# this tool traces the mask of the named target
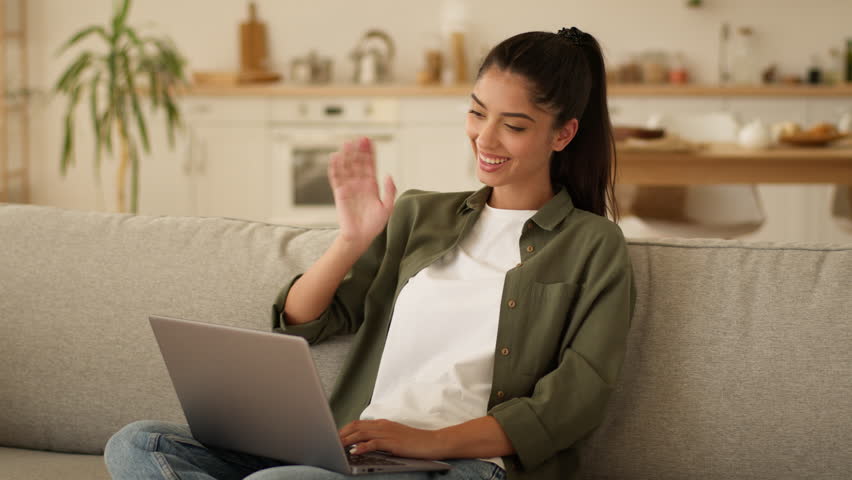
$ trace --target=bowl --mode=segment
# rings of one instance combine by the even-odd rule
[[[616,141],[623,141],[628,138],[653,139],[662,138],[665,134],[665,129],[654,129],[638,127],[622,126],[613,126],[613,134]]]
[[[829,133],[825,134],[807,131],[789,135],[783,135],[779,138],[779,142],[789,145],[807,147],[819,147],[826,146],[837,140],[848,136],[848,134],[840,133]]]

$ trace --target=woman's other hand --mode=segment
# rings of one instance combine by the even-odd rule
[[[341,429],[339,433],[342,444],[346,447],[353,446],[351,453],[359,455],[378,450],[402,457],[435,460],[446,458],[443,442],[438,438],[437,431],[417,429],[389,420],[358,420],[350,423]]]
[[[378,184],[376,178],[376,167],[374,151],[370,140],[365,137],[356,141],[345,142],[341,151],[331,154],[329,163],[328,174],[334,197],[340,229],[340,237],[358,248],[365,249],[384,228],[393,210],[396,188],[391,177],[386,177],[384,187],[384,197],[380,198]]]

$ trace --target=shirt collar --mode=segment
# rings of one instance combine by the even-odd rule
[[[558,192],[543,206],[538,211],[531,219],[535,223],[542,228],[549,231],[554,229],[558,225],[571,213],[574,208],[572,200],[564,186],[560,186]],[[492,187],[486,186],[468,196],[458,209],[456,213],[461,214],[474,210],[482,210],[491,193]]]

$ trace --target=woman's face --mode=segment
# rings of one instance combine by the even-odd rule
[[[519,75],[492,67],[481,76],[474,86],[466,122],[466,128],[477,163],[477,172],[479,180],[486,185],[509,192],[538,192],[552,195],[549,168],[552,151],[564,148],[576,132],[577,120],[571,120],[564,128],[554,129],[555,115],[531,103],[526,79]]]

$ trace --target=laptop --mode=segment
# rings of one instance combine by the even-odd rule
[[[179,400],[194,438],[204,445],[271,458],[289,464],[314,466],[349,475],[412,471],[445,471],[452,467],[443,462],[402,458],[380,453],[350,456],[339,440],[338,432],[306,340],[300,337],[151,315],[150,322]]]

